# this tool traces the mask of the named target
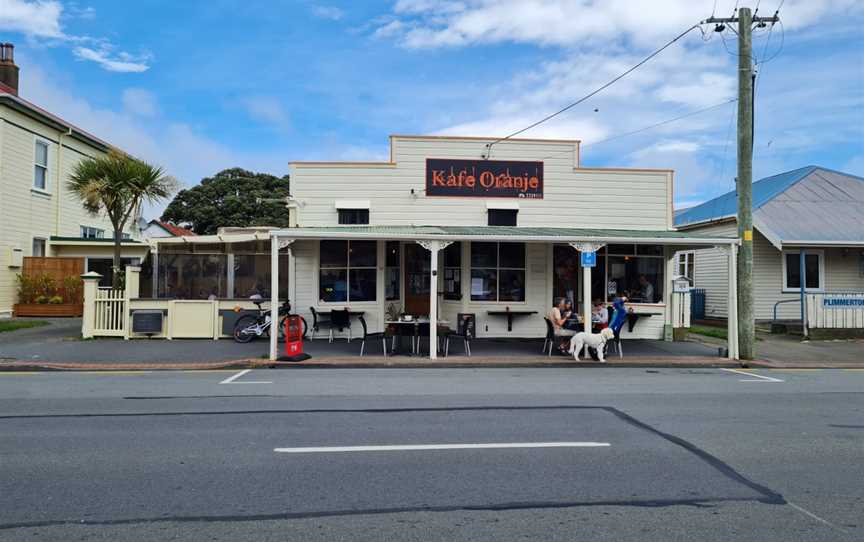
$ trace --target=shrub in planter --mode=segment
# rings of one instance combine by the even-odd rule
[[[19,303],[26,304],[34,303],[36,295],[34,282],[32,278],[21,274],[17,274],[16,279],[18,284],[17,289]]]
[[[50,304],[55,304],[59,305],[60,304],[64,304],[64,299],[62,296],[56,295],[52,297],[48,300],[49,305]]]
[[[49,297],[44,295],[39,295],[35,297],[34,302],[37,304],[47,304],[49,300]]]
[[[63,279],[63,288],[65,292],[65,299],[67,303],[82,303],[83,281],[79,276],[70,276]]]

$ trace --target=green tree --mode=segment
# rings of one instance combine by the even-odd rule
[[[161,219],[175,223],[187,225],[198,234],[215,234],[220,226],[234,226],[238,227],[261,226],[288,227],[288,214],[284,201],[289,195],[289,176],[278,177],[262,173],[255,173],[239,168],[233,168],[221,171],[213,176],[203,179],[199,185],[179,192],[163,213]]]
[[[171,195],[175,191],[176,183],[174,178],[165,174],[163,169],[134,158],[118,151],[113,151],[102,157],[84,159],[77,164],[69,180],[69,189],[80,198],[85,209],[93,215],[97,215],[104,211],[113,226],[114,246],[112,277],[112,286],[119,287],[121,279],[121,246],[123,229],[136,214],[143,202],[154,203]]]

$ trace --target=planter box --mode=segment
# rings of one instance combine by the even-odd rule
[[[15,304],[13,307],[14,316],[19,317],[79,317],[83,315],[83,304]]]

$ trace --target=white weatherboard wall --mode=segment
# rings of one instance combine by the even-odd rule
[[[445,225],[474,226],[487,224],[487,201],[505,201],[497,198],[425,197],[425,158],[480,159],[488,140],[393,136],[390,163],[291,163],[292,195],[300,202],[298,226],[331,226],[337,224],[336,201],[351,198],[370,199],[370,225]],[[672,175],[671,170],[631,170],[576,168],[576,142],[520,141],[502,142],[494,146],[491,160],[544,161],[544,199],[514,199],[519,205],[518,226],[555,226],[652,230],[665,230],[671,227]]]
[[[518,227],[572,227],[644,230],[667,230],[671,228],[672,172],[668,170],[635,170],[578,168],[578,144],[571,141],[514,140],[499,143],[493,147],[491,160],[544,161],[544,199],[435,197],[425,197],[426,158],[480,159],[488,139],[409,136],[392,136],[391,141],[391,160],[385,163],[292,162],[292,196],[298,201],[297,226],[338,226],[337,201],[360,199],[370,202],[370,225],[431,225],[486,226],[488,204],[513,203],[518,205]],[[545,335],[544,316],[551,306],[552,278],[552,245],[540,243],[526,243],[526,302],[471,302],[470,297],[470,243],[462,242],[462,301],[440,300],[440,318],[455,323],[457,313],[476,313],[478,336],[536,337]],[[344,303],[322,303],[318,298],[318,241],[297,240],[291,245],[296,261],[296,310],[311,322],[310,306],[323,311],[346,307]],[[351,310],[363,310],[371,332],[383,329],[386,306],[399,301],[385,302],[383,288],[384,242],[380,240],[378,250],[378,302],[349,303]],[[662,338],[664,317],[641,318],[632,336],[625,329],[624,336],[638,338]],[[508,332],[506,317],[488,315],[487,311],[504,310],[508,305],[512,310],[537,311],[535,315],[513,318],[513,332]],[[666,308],[658,306],[634,307],[638,311],[663,312]],[[362,332],[355,321],[351,332],[357,337]],[[439,270],[443,268],[443,253],[439,253]],[[439,287],[444,274],[439,272]]]
[[[757,320],[769,320],[773,318],[773,309],[776,302],[782,300],[799,300],[801,295],[797,292],[782,292],[783,272],[781,251],[772,245],[758,230],[754,230],[754,315]],[[727,253],[726,249],[702,249],[696,251],[695,270],[696,288],[704,288],[706,292],[706,318],[727,318],[728,274]],[[825,253],[825,291],[864,291],[864,278],[860,275],[857,251],[838,248],[815,249]],[[685,231],[706,235],[733,236],[737,234],[736,221],[731,221],[704,227],[689,229]],[[778,305],[778,319],[800,319],[800,305],[794,301]]]
[[[0,316],[8,314],[16,300],[15,276],[22,269],[9,266],[11,249],[15,247],[23,249],[25,256],[31,256],[34,237],[48,240],[51,236],[79,237],[81,224],[105,229],[106,237],[111,235],[110,221],[104,216],[93,217],[84,210],[79,200],[66,189],[68,178],[77,163],[84,157],[102,155],[102,151],[0,104]],[[33,190],[35,147],[36,140],[45,141],[48,145],[47,191],[43,192]]]

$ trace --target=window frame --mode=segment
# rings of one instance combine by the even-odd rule
[[[31,256],[36,257],[46,257],[48,245],[47,244],[47,238],[44,237],[34,236],[31,241]],[[41,243],[42,251],[41,256],[37,256],[35,250],[37,243]]]
[[[818,257],[819,279],[819,286],[815,288],[804,287],[805,293],[819,293],[825,291],[825,281],[826,277],[825,270],[825,252],[821,249],[817,249],[809,250],[805,249],[805,256],[815,255]],[[781,252],[781,291],[784,293],[797,293],[801,291],[801,287],[789,287],[787,281],[788,277],[787,270],[787,255],[794,254],[800,259],[801,250],[783,249]]]
[[[82,239],[104,239],[106,233],[104,229],[92,226],[80,225],[79,233]],[[90,236],[85,234],[85,231],[91,231],[96,232],[96,236]]]
[[[361,208],[337,208],[337,221],[338,225],[370,225],[370,210]],[[359,219],[363,217],[356,216],[362,213],[365,213],[365,222],[361,221],[343,221],[343,212],[348,216],[348,212],[352,214],[350,215]]]
[[[518,226],[518,219],[519,209],[507,209],[489,208],[487,211],[487,226],[494,226],[513,227]],[[493,214],[500,218],[504,216],[511,217],[514,219],[512,224],[492,224],[492,220]]]
[[[528,303],[527,289],[528,271],[527,243],[523,242],[517,242],[479,241],[470,243],[469,252],[468,271],[469,303],[486,303],[500,305],[524,305]],[[496,295],[494,300],[475,299],[471,290],[471,281],[473,281],[473,273],[475,269],[480,270],[495,270],[495,278],[496,282],[495,291]],[[523,300],[501,300],[500,289],[501,284],[500,277],[502,270],[507,271],[523,271]],[[496,247],[496,267],[475,267],[473,264],[473,250],[475,244],[494,244]],[[508,244],[521,245],[523,256],[523,263],[524,267],[520,268],[514,267],[502,267],[501,262],[501,244]]]
[[[326,307],[356,305],[363,305],[370,306],[379,304],[379,297],[378,293],[380,273],[378,272],[379,256],[379,240],[361,240],[333,239],[322,239],[317,242],[317,250],[316,296],[318,305]],[[321,289],[321,271],[324,270],[345,270],[346,274],[346,301],[325,301],[320,297]],[[366,270],[373,269],[375,272],[375,296],[373,300],[355,301],[351,301],[351,269],[361,269]],[[321,268],[321,244],[327,241],[342,241],[346,242],[346,260],[345,267],[337,266],[329,266]],[[352,242],[368,242],[371,241],[375,243],[375,266],[351,266],[350,249]]]
[[[676,274],[679,276],[683,276],[691,281],[691,287],[696,287],[696,282],[695,278],[696,274],[696,250],[690,250],[688,251],[681,251],[676,254]],[[687,275],[686,271],[689,264],[692,264],[692,277]],[[682,258],[683,256],[684,274],[681,273]]]
[[[442,300],[446,302],[461,302],[463,298],[463,281],[464,277],[463,270],[463,244],[459,241],[455,241],[442,250],[442,268],[444,284]],[[451,250],[458,254],[459,265],[448,265],[446,251]],[[448,292],[446,282],[449,280],[454,281],[454,287],[452,292]]]
[[[31,185],[31,190],[42,194],[51,195],[50,177],[51,165],[51,156],[50,158],[51,142],[48,140],[34,135],[33,154],[33,175]],[[40,187],[36,185],[36,168],[41,168],[44,172],[44,187]],[[37,149],[39,145],[45,145],[45,165],[38,163],[38,158]]]

